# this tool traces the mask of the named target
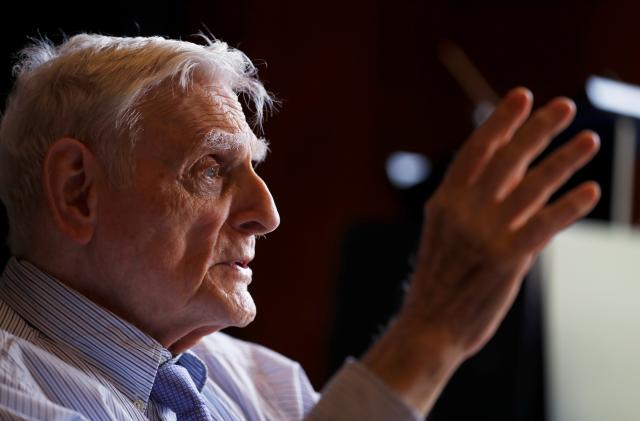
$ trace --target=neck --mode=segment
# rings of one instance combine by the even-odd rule
[[[173,355],[176,355],[186,351],[192,347],[197,343],[205,336],[221,329],[213,326],[206,326],[194,330],[176,341],[168,346],[167,347]]]

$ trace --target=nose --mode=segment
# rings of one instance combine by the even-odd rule
[[[238,183],[232,213],[235,215],[233,223],[237,229],[251,235],[263,235],[273,231],[280,225],[280,217],[271,194],[266,184],[251,168],[244,176],[242,182]]]

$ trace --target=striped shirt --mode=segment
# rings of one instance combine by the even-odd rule
[[[409,409],[372,374],[357,362],[352,361],[331,381],[318,405],[319,394],[315,392],[300,365],[267,348],[235,339],[219,332],[207,336],[183,355],[174,357],[168,350],[142,331],[26,262],[12,258],[6,266],[0,285],[0,419],[75,420],[175,420],[175,414],[168,409],[155,404],[149,397],[158,367],[173,358],[179,357],[197,384],[204,382],[203,397],[214,419],[233,420],[301,420],[307,415],[309,419],[352,419],[353,415],[369,419],[416,420],[416,414]]]

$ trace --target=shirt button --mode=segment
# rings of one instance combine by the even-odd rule
[[[137,400],[133,402],[135,407],[139,410],[142,411],[144,408],[144,402],[140,400]]]

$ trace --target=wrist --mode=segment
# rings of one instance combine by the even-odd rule
[[[451,339],[446,332],[434,326],[415,316],[401,313],[393,321],[385,333],[363,357],[362,362],[373,372],[377,375],[408,404],[425,415],[430,410],[445,384],[464,359],[464,353]]]

